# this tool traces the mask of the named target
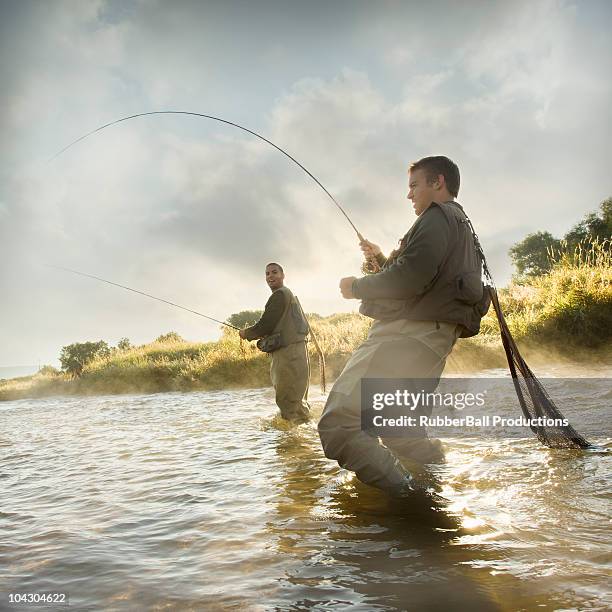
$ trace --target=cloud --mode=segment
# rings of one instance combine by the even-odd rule
[[[216,327],[110,287],[39,270],[39,262],[56,263],[106,277],[219,317],[247,308],[261,308],[268,294],[260,270],[269,260],[280,260],[307,309],[327,313],[357,307],[338,298],[338,278],[359,272],[360,256],[353,230],[319,186],[276,150],[246,133],[202,119],[165,116],[136,119],[106,130],[77,145],[49,164],[46,159],[72,139],[113,118],[153,109],[174,108],[217,114],[256,130],[295,156],[326,186],[365,235],[390,251],[415,218],[405,200],[407,163],[431,153],[448,154],[463,170],[460,199],[476,225],[499,285],[510,277],[507,247],[530,231],[546,228],[560,235],[612,191],[609,178],[610,104],[610,41],[595,8],[556,2],[497,4],[439,3],[424,8],[389,2],[386,11],[367,3],[353,3],[350,16],[340,5],[304,8],[268,3],[248,20],[238,4],[126,2],[77,3],[18,3],[2,9],[3,48],[13,54],[0,73],[8,87],[3,99],[0,201],[0,279],[6,295],[1,315],[20,329],[3,331],[0,363],[24,362],[36,351],[49,361],[63,344],[79,339],[129,337],[140,343],[174,327],[185,337],[214,337]]]

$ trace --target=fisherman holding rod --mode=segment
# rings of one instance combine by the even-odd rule
[[[310,408],[307,400],[310,370],[307,350],[305,342],[309,327],[298,300],[288,288],[284,286],[284,270],[278,263],[268,263],[265,269],[266,281],[272,293],[266,304],[265,309],[260,319],[255,325],[239,331],[240,338],[248,340],[260,339],[257,344],[259,349],[271,354],[271,378],[275,393],[275,400],[284,419],[296,423],[307,422],[310,417]]]
[[[427,157],[411,165],[409,173],[410,190],[407,197],[412,200],[418,219],[389,258],[385,258],[378,247],[364,238],[342,206],[315,176],[292,155],[262,135],[237,123],[207,114],[176,110],[146,112],[120,118],[84,134],[55,154],[54,159],[83,140],[103,130],[130,120],[163,115],[187,116],[214,121],[242,130],[273,147],[304,171],[327,195],[356,233],[367,260],[365,269],[375,274],[360,279],[348,277],[341,280],[340,287],[344,298],[362,299],[361,312],[375,319],[367,340],[353,355],[332,390],[319,426],[319,431],[326,455],[354,472],[365,482],[394,492],[410,487],[410,479],[389,448],[399,457],[418,456],[423,462],[429,451],[429,460],[441,454],[441,447],[430,444],[424,431],[417,431],[410,443],[385,440],[386,448],[362,437],[355,419],[359,411],[359,381],[365,377],[431,377],[436,386],[448,355],[458,337],[468,337],[478,333],[481,319],[492,302],[500,329],[502,342],[521,408],[526,418],[543,415],[561,419],[562,414],[522,357],[506,323],[493,280],[477,236],[468,217],[454,200],[458,193],[460,179],[458,167],[446,157]],[[591,448],[591,444],[569,424],[563,427],[531,427],[542,443],[554,448]],[[188,311],[231,328],[235,326],[152,295],[88,274],[60,267],[64,270],[102,281]],[[308,328],[319,357],[323,393],[325,389],[324,355],[312,331]],[[291,413],[302,420],[308,383],[306,378],[300,409]],[[484,272],[486,289],[481,279]]]
[[[462,208],[454,199],[458,194],[460,179],[458,167],[447,157],[436,156],[424,158],[410,165],[408,199],[412,201],[417,220],[402,239],[398,248],[386,259],[379,247],[365,239],[361,241],[362,250],[369,259],[375,258],[381,270],[361,278],[347,277],[340,280],[340,290],[345,299],[362,299],[360,313],[375,319],[366,341],[354,352],[331,390],[318,428],[325,455],[356,474],[361,481],[397,496],[409,493],[415,484],[404,464],[409,465],[408,461],[430,462],[444,459],[440,443],[430,441],[424,428],[409,428],[404,437],[384,438],[382,446],[377,438],[361,428],[361,382],[365,378],[429,379],[432,392],[437,385],[447,358],[458,338],[475,335],[488,305],[481,277],[482,262]]]

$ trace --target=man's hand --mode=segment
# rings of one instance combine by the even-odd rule
[[[364,238],[360,243],[360,247],[366,257],[367,258],[371,257],[373,258],[382,252],[379,246],[371,242]]]
[[[354,280],[356,280],[356,277],[352,276],[350,277],[346,277],[341,279],[339,287],[342,295],[345,299],[353,299],[354,297],[352,289],[352,285]]]
[[[241,339],[246,339],[246,330],[242,329],[240,330],[239,331],[239,335]]]

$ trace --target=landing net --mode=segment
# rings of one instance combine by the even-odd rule
[[[543,444],[552,448],[588,448],[593,446],[570,425],[538,379],[523,358],[509,329],[500,305],[497,291],[478,238],[470,221],[466,220],[472,232],[477,250],[482,260],[483,272],[486,280],[485,289],[489,292],[499,325],[501,337],[517,396],[523,413],[526,419],[537,422],[544,422],[544,425],[530,425],[531,430]],[[567,425],[561,423],[566,421]]]

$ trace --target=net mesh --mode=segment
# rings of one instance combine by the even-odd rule
[[[587,448],[592,445],[570,425],[523,358],[509,330],[499,303],[497,292],[494,286],[487,286],[498,321],[503,345],[515,388],[522,411],[525,417],[531,420],[542,419],[543,425],[529,425],[532,431],[542,443],[552,448]]]
[[[477,235],[469,219],[466,219],[473,235],[476,247],[482,260],[483,272],[486,282],[485,289],[489,292],[499,325],[501,337],[518,400],[525,418],[538,423],[530,425],[531,430],[544,445],[553,448],[572,448],[583,449],[593,446],[570,425],[538,379],[534,374],[522,356],[509,329],[499,302],[498,294]]]

